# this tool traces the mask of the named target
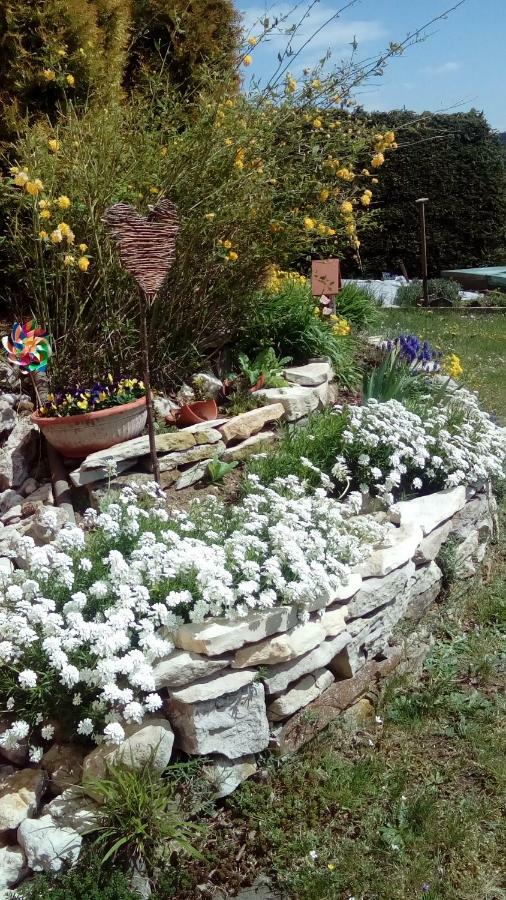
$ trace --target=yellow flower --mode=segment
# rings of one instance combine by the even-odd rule
[[[343,201],[340,207],[343,214],[347,215],[351,213],[353,213],[353,206],[351,202],[349,201]]]
[[[14,176],[20,172],[20,170],[19,166],[14,165],[9,168],[9,172],[11,176]]]
[[[51,218],[51,213],[49,209],[45,208],[40,212],[40,219],[47,220]]]
[[[348,181],[353,181],[354,176],[350,169],[346,167],[341,167],[336,173],[337,177],[343,180]]]
[[[76,406],[82,410],[86,410],[88,407],[88,401],[85,397],[81,400],[77,401]]]
[[[166,156],[168,152],[168,148],[165,146],[164,146],[160,148],[160,156],[164,157]]]
[[[50,201],[46,199],[42,199],[40,200],[39,200],[37,205],[40,210],[48,209],[51,205],[51,201]]]
[[[14,181],[15,185],[19,187],[24,187],[29,180],[28,174],[24,171],[21,171],[15,174]]]
[[[71,254],[66,254],[64,257],[63,261],[65,266],[70,266],[74,265],[75,261],[75,257]]]
[[[226,138],[224,142],[226,146],[230,146],[233,144],[233,140],[230,138]]]
[[[81,256],[78,260],[77,264],[78,264],[79,269],[83,272],[87,272],[87,271],[89,267],[89,260],[86,256]]]
[[[236,261],[238,258],[238,253],[234,251],[231,250],[228,254],[228,259],[231,261]]]
[[[66,56],[66,50],[64,49],[59,49],[57,52],[60,57],[62,57]]]
[[[320,118],[316,117],[313,121],[312,123],[314,128],[316,129],[320,129],[322,126],[322,121]]]
[[[54,139],[49,139],[47,143],[48,145],[48,149],[52,152],[56,153],[59,150],[60,146],[60,142],[56,139],[52,138]]]
[[[321,235],[325,235],[327,232],[327,226],[322,223],[318,223],[316,227],[317,233]]]
[[[316,305],[313,309],[313,314],[317,317],[321,315],[321,311],[319,307],[317,306]]]
[[[391,144],[391,143],[395,142],[395,134],[393,131],[389,131],[385,133],[384,137],[384,141]]]
[[[373,156],[371,160],[371,164],[373,168],[377,168],[381,166],[384,162],[384,156],[382,152],[378,152]]]
[[[251,37],[248,39],[248,43],[251,47],[255,47],[257,44],[257,38],[253,37]]]
[[[250,54],[247,54],[243,59],[243,63],[246,67],[250,66],[252,62],[252,58]]]
[[[61,195],[57,198],[56,202],[58,207],[62,210],[66,210],[71,206],[71,202],[67,195]]]
[[[377,184],[379,183],[379,179],[374,177],[371,179],[371,183],[373,184]]]
[[[57,227],[62,234],[66,239],[68,243],[74,243],[75,236],[72,230],[68,224],[64,222],[60,222]]]
[[[370,174],[369,170],[366,168],[365,167],[362,171],[362,174],[365,176],[369,176]]]
[[[47,231],[43,230],[42,230],[40,231],[39,232],[39,237],[41,240],[45,240],[48,236],[48,235]]]
[[[229,99],[225,100],[224,105],[228,108],[233,108],[235,105],[235,100],[231,99],[233,98],[227,98]]]
[[[66,81],[69,87],[74,87],[75,83],[75,79],[73,75],[72,74],[68,74],[66,77]]]
[[[156,187],[153,186],[149,188],[149,192],[152,194],[156,194],[159,193],[159,189]]]
[[[25,189],[27,193],[33,196],[37,196],[43,188],[43,182],[39,179],[35,179],[32,181],[28,181],[25,185]]]
[[[371,195],[366,193],[365,193],[361,196],[360,200],[363,206],[367,206],[370,204],[371,200]]]
[[[55,244],[61,243],[63,240],[63,235],[60,229],[56,228],[51,234],[50,238],[52,243]]]
[[[317,89],[321,87],[321,81],[318,79],[313,79],[311,82],[311,86],[313,89]]]
[[[314,230],[315,226],[315,222],[312,218],[308,217],[304,217],[303,224],[306,231],[310,231]]]
[[[327,864],[328,871],[334,871],[335,867],[335,865],[331,863]]]
[[[239,158],[235,160],[234,165],[238,170],[240,170],[244,169],[244,163],[242,159]]]
[[[226,249],[230,249],[232,246],[232,244],[230,240],[224,240],[223,243],[223,247]]]
[[[82,255],[83,254],[87,252],[88,247],[86,243],[80,243],[78,247],[78,248]]]
[[[330,191],[327,189],[323,189],[319,192],[318,197],[321,202],[326,202],[328,199],[330,195]]]
[[[297,83],[295,79],[291,76],[287,76],[285,88],[288,93],[293,93],[295,92],[297,87]]]
[[[43,70],[42,74],[46,81],[50,82],[55,80],[55,71],[49,68],[47,68]]]
[[[204,214],[204,218],[209,221],[211,221],[215,218],[216,214],[217,213],[211,212]]]
[[[443,362],[443,370],[450,378],[456,379],[461,376],[463,372],[463,368],[461,364],[460,358],[455,354],[450,354]]]

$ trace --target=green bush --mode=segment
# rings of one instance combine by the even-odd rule
[[[378,302],[371,291],[365,288],[350,283],[346,283],[336,297],[336,313],[343,317],[355,328],[361,330],[370,328],[378,321]]]
[[[460,305],[459,286],[457,283],[449,279],[428,279],[428,286],[429,302],[436,305],[441,304],[450,304],[454,306]],[[408,284],[402,285],[398,290],[396,298],[396,305],[404,307],[413,306],[423,302],[423,286],[421,281],[413,281]]]
[[[274,289],[270,288],[258,292],[253,299],[252,307],[240,339],[240,345],[246,352],[253,353],[264,347],[273,346],[279,356],[292,356],[294,363],[307,362],[308,358],[329,357],[340,382],[346,385],[356,384],[358,375],[354,357],[354,342],[350,337],[333,335],[330,324],[323,317],[315,315],[315,302],[308,282],[295,274],[281,279]]]
[[[129,887],[127,878],[119,872],[97,866],[91,859],[83,859],[82,864],[68,872],[60,875],[40,874],[31,879],[13,895],[21,900],[138,900],[138,894],[133,892]]]

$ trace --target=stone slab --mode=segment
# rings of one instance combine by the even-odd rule
[[[222,755],[218,755],[212,758],[203,768],[204,775],[214,789],[216,798],[222,798],[228,796],[244,781],[256,773],[257,769],[257,764],[254,756],[250,754],[236,759],[231,760]]]
[[[224,462],[230,462],[241,461],[245,459],[267,447],[271,446],[277,439],[277,434],[272,431],[263,431],[225,449],[220,458]]]
[[[174,700],[189,704],[211,700],[233,693],[254,681],[257,675],[256,671],[248,669],[242,669],[235,671],[230,670],[222,674],[212,675],[205,679],[193,683],[188,686],[170,690],[168,695]]]
[[[387,538],[384,545],[376,550],[366,559],[355,568],[364,578],[384,576],[407,563],[414,556],[415,552],[423,537],[422,529],[415,523],[404,524],[388,533]]]
[[[262,430],[266,424],[277,421],[283,418],[284,414],[284,407],[279,403],[273,402],[272,404],[245,412],[228,420],[220,429],[223,441],[228,444],[234,441],[241,441]]]
[[[308,704],[322,694],[334,681],[334,676],[328,669],[322,668],[305,676],[293,684],[291,688],[285,693],[273,700],[267,707],[267,715],[269,720],[276,721],[283,720]]]
[[[223,670],[229,666],[232,659],[231,655],[214,658],[206,657],[196,653],[182,650],[175,650],[166,657],[158,661],[153,668],[153,673],[155,680],[155,689],[166,688],[178,688],[183,687],[197,680],[207,677]]]
[[[301,624],[286,632],[268,638],[262,641],[237,650],[231,666],[236,669],[241,669],[250,665],[270,665],[293,659],[302,655],[324,641],[326,636],[325,628],[317,621]]]
[[[221,440],[213,444],[208,443],[195,445],[186,450],[170,453],[158,459],[160,472],[166,472],[177,468],[180,466],[199,461],[210,459],[217,455],[220,456],[225,449],[225,445]],[[152,465],[149,457],[145,462],[145,467],[149,470]]]
[[[391,520],[397,524],[416,524],[422,529],[424,535],[428,534],[443,522],[450,518],[466,504],[466,488],[461,485],[454,488],[437,492],[427,495],[396,503],[390,509]]]
[[[410,581],[415,571],[415,565],[411,561],[385,576],[380,578],[369,578],[364,580],[360,589],[348,603],[348,617],[353,618],[363,616],[389,603],[402,592],[407,590]]]
[[[296,660],[268,667],[262,674],[262,678],[267,694],[273,694],[285,691],[289,684],[316,670],[327,666],[332,660],[351,640],[350,633],[346,631],[332,638],[327,639],[317,647]]]
[[[277,407],[282,406],[287,421],[292,422],[309,415],[318,408],[320,401],[320,397],[316,389],[298,386],[294,387],[263,389],[257,392],[258,396],[262,398],[266,403],[275,405]]]
[[[288,382],[299,385],[312,387],[317,386],[325,382],[332,380],[333,376],[332,366],[326,362],[322,362],[318,363],[314,362],[306,365],[286,368],[282,374]]]
[[[262,612],[253,612],[243,618],[234,621],[223,618],[208,619],[203,623],[182,625],[174,633],[170,632],[170,636],[177,648],[209,656],[217,656],[231,650],[236,650],[248,643],[256,642],[275,633],[285,631],[296,624],[298,619],[297,610],[290,606],[280,606],[271,610]]]
[[[339,603],[343,603],[348,600],[356,594],[360,588],[363,580],[361,574],[353,572],[349,574],[347,581],[342,584],[333,594],[331,599],[323,595],[319,598],[306,606],[309,612],[313,611]]]

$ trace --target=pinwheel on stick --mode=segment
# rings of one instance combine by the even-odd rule
[[[19,366],[21,373],[30,376],[39,405],[40,399],[34,375],[46,373],[48,361],[52,354],[52,350],[48,334],[43,328],[38,328],[35,320],[30,320],[22,324],[15,322],[12,328],[10,334],[2,338],[2,344],[6,352],[8,360],[12,365]]]

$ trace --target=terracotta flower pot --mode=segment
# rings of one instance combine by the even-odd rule
[[[147,418],[146,398],[142,397],[132,402],[92,412],[69,416],[49,418],[38,416],[36,411],[31,417],[32,422],[37,425],[48,442],[66,458],[83,458],[94,451],[103,450],[140,435],[145,426]]]
[[[215,400],[211,399],[201,401],[197,401],[190,404],[184,404],[174,412],[176,423],[178,427],[185,427],[216,419],[218,416],[218,408]]]

